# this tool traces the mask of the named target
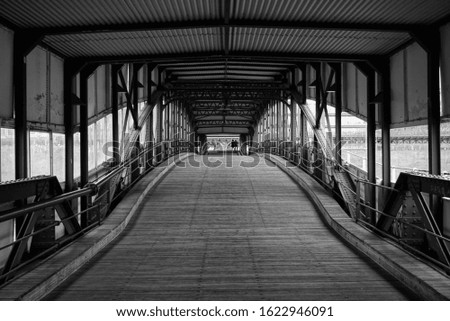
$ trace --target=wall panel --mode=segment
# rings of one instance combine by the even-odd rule
[[[391,57],[391,113],[392,125],[396,127],[426,124],[427,120],[427,103],[428,99],[427,88],[427,54],[416,42],[405,49],[397,53]]]
[[[37,46],[27,57],[27,83],[26,81],[27,89],[27,114],[28,121],[47,123],[47,104],[48,94],[47,90],[48,86],[47,79],[48,81],[47,72],[48,65],[47,60],[47,52],[43,49]]]
[[[442,92],[443,115],[450,118],[450,23],[441,28],[441,62]]]
[[[97,89],[96,80],[97,76],[95,71],[88,79],[88,118],[90,118],[96,115],[97,101]]]
[[[106,100],[107,94],[106,72],[106,68],[103,64],[102,66],[98,67],[95,73],[96,75],[96,81],[97,109],[98,114],[108,108],[107,103],[107,98]]]
[[[53,124],[64,125],[64,60],[54,55],[50,54],[50,122]]]
[[[405,77],[403,69],[404,63],[404,56],[403,51],[392,56],[390,60],[391,72],[390,71],[391,77],[391,123],[401,123],[405,121],[404,104],[405,81]]]
[[[428,118],[427,110],[428,106],[427,101],[428,101],[427,80],[427,53],[417,44],[413,44],[407,48],[406,52],[407,60],[406,58],[407,87],[406,98],[407,96],[408,116],[408,121],[414,121]]]
[[[367,117],[367,100],[368,102],[367,93],[367,77],[360,71],[356,68],[356,86],[355,90],[356,94],[356,108],[359,114],[365,118]]]
[[[0,26],[0,96],[0,118],[9,119],[13,118],[13,39],[13,32]]]

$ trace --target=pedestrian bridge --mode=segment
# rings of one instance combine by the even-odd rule
[[[354,222],[316,181],[298,167],[291,166],[280,156],[260,157],[240,156],[236,153],[220,154],[207,155],[185,154],[155,168],[135,185],[101,225],[44,262],[34,269],[8,284],[0,292],[2,299],[89,300],[397,300],[425,298],[444,298],[448,293],[448,280],[445,275],[426,265],[397,247]]]
[[[293,300],[390,300],[411,299],[442,300],[450,297],[450,0],[371,1],[369,5],[357,0],[321,1],[279,0],[136,0],[130,1],[2,0],[0,20],[0,299],[9,300],[192,300]]]

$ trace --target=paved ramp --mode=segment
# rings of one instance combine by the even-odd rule
[[[380,271],[372,264],[349,248],[324,225],[313,206],[299,187],[282,171],[261,161],[258,166],[248,167],[238,166],[242,160],[249,164],[252,158],[241,156],[209,156],[209,161],[220,161],[222,165],[215,168],[205,166],[197,167],[175,168],[147,198],[140,212],[128,226],[124,233],[49,296],[47,300],[400,300],[413,298],[394,280]]]

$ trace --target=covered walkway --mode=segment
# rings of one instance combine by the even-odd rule
[[[110,0],[106,1],[34,0],[1,0],[0,21],[0,300],[342,300],[450,300],[450,0],[369,1],[347,0],[332,1],[280,0]]]
[[[178,166],[147,196],[139,212],[121,235],[78,272],[46,298],[53,300],[400,300],[413,298],[409,293],[399,288],[398,282],[387,276],[344,244],[321,220],[318,213],[298,185],[273,164],[262,159],[256,167],[241,167],[241,162],[248,164],[255,162],[251,157],[226,155],[226,157],[214,156],[208,158],[210,163],[221,162],[219,167],[208,167],[200,156],[191,157],[186,167]]]

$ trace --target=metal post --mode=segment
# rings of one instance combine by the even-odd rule
[[[355,215],[354,219],[357,221],[360,220],[361,210],[361,185],[360,187],[361,182],[358,180],[357,179],[355,183],[356,185],[356,203],[355,201],[356,206]]]
[[[74,178],[74,166],[73,162],[74,158],[74,150],[73,127],[73,112],[72,108],[73,82],[74,75],[69,70],[69,64],[65,61],[64,68],[64,115],[65,137],[65,192],[69,192],[73,190]]]
[[[384,71],[381,75],[382,105],[381,104],[382,112],[381,111],[382,119],[381,123],[382,133],[382,156],[383,162],[382,166],[383,176],[383,185],[390,186],[391,176],[391,158],[390,133],[391,113],[390,115],[391,107],[391,97],[390,90],[391,92],[390,75],[390,62],[388,58],[383,64],[385,66]]]
[[[132,98],[132,107],[134,110],[137,122],[139,119],[139,106],[138,102],[139,100],[139,96],[138,89],[139,91],[138,80],[138,73],[142,65],[140,64],[133,64],[132,73],[132,83],[130,91]],[[136,158],[131,164],[131,181],[134,182],[138,178],[140,174],[139,167],[140,141],[140,134],[136,138],[131,155],[132,158]],[[140,129],[138,124],[135,124],[134,128],[139,131]]]
[[[291,132],[290,139],[292,142],[293,146],[295,146],[295,144],[297,136],[297,119],[298,105],[291,99],[292,106],[291,109]]]
[[[146,169],[150,168],[153,164],[154,150],[154,134],[153,130],[154,114],[157,107],[155,106],[152,110],[149,117],[148,123],[148,136],[147,134],[148,140],[148,151],[147,156]],[[154,64],[147,64],[147,102],[151,101],[152,93],[152,82],[153,84],[152,76],[152,72],[154,68]]]
[[[440,97],[439,74],[440,52],[440,44],[439,40],[436,40],[432,50],[427,51],[428,69],[428,100],[429,104],[428,109],[428,125],[429,147],[429,173],[433,175],[441,175],[441,160],[440,137]],[[435,196],[430,196],[430,207],[435,216],[436,222],[441,229],[443,222],[443,213],[441,207],[441,202],[439,198]],[[440,39],[438,33],[437,39]]]
[[[280,135],[280,103],[281,102],[277,101],[275,103],[276,122],[276,134],[277,148],[279,147]]]
[[[80,183],[81,187],[85,187],[87,184],[89,179],[88,172],[88,144],[89,140],[88,135],[88,80],[90,73],[86,70],[84,68],[80,75],[80,100],[83,102],[80,106],[80,174]],[[80,217],[81,223],[81,227],[84,228],[88,226],[88,217],[87,212],[83,212]],[[85,196],[81,198],[81,206],[80,210],[83,211],[87,210],[88,206],[88,198]]]
[[[112,84],[111,93],[112,117],[112,131],[113,157],[116,164],[120,164],[120,152],[119,143],[120,145],[119,136],[119,129],[118,106],[118,73],[122,65],[112,65],[111,80]]]
[[[163,134],[163,100],[161,97],[157,110],[157,142],[159,146],[157,149],[157,155],[158,153],[157,160],[158,162],[162,160],[162,151]]]
[[[367,165],[368,181],[371,183],[376,184],[376,140],[375,133],[376,129],[375,112],[375,107],[372,103],[375,96],[375,72],[372,68],[367,75],[367,145],[367,158],[368,162]],[[375,187],[371,185],[367,185],[367,191],[366,193],[367,201],[371,207],[376,208],[376,194]],[[370,210],[370,221],[374,226],[376,223],[376,212]]]
[[[27,129],[27,107],[26,103],[27,99],[26,72],[26,57],[36,45],[40,38],[27,35],[19,32],[15,32],[14,39],[13,70],[14,94],[15,129],[15,162],[16,178],[26,178],[28,175]]]
[[[414,30],[411,34],[427,53],[427,75],[428,109],[428,146],[429,168],[429,173],[435,175],[440,175],[441,171],[440,131],[440,99],[439,76],[440,51],[441,45],[440,32],[439,28],[422,28],[419,30]],[[432,213],[434,213],[437,224],[441,227],[443,222],[442,212],[440,208],[440,200],[436,197],[430,196],[430,206]]]
[[[441,170],[440,147],[440,106],[439,83],[439,76],[440,42],[440,33],[439,29],[430,29],[418,31],[412,34],[418,42],[427,53],[427,77],[428,99],[428,124],[429,146],[429,170],[430,174],[439,175]]]
[[[315,90],[315,94],[316,106],[315,105],[316,113],[316,123],[315,125],[317,129],[320,129],[321,109],[321,97],[322,99],[321,90],[321,85],[322,81],[321,76],[321,67],[320,63],[315,63],[312,65],[315,70],[316,76],[315,82],[316,82]],[[320,165],[318,160],[320,147],[318,139],[314,133],[314,168],[315,168],[314,172],[321,182],[322,180],[322,173],[319,169],[315,169]]]
[[[341,153],[342,145],[342,112],[342,65],[339,63],[333,63],[329,65],[334,69],[335,75],[335,83],[336,89],[335,96],[336,100],[335,105],[335,158],[337,163],[341,165],[342,163]]]

